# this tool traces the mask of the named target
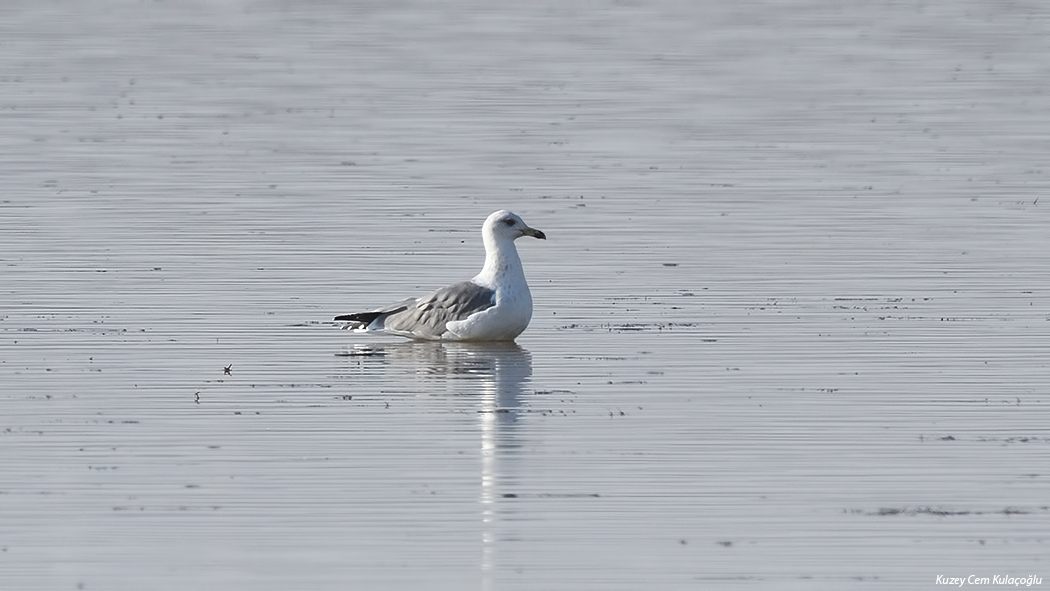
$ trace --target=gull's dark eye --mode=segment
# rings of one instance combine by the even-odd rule
[[[508,218],[503,220],[502,220],[504,224],[508,226],[514,226],[516,222],[512,219]]]

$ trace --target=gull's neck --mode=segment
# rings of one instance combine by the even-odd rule
[[[481,284],[492,285],[498,282],[519,279],[524,283],[524,275],[521,262],[514,243],[513,239],[497,237],[490,232],[484,232],[483,236],[486,253],[485,263],[481,272],[476,276],[475,281]]]

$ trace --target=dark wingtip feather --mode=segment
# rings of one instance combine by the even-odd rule
[[[333,319],[337,321],[357,322],[367,326],[370,323],[383,314],[383,312],[368,312],[364,313],[357,313],[337,316]]]
[[[377,311],[357,313],[336,316],[333,320],[354,323],[363,327],[367,327],[379,318],[388,316],[406,310],[407,306],[402,304],[391,308]]]

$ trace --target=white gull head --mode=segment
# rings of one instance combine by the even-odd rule
[[[496,284],[500,279],[510,273],[519,274],[522,286],[525,282],[522,265],[513,241],[524,236],[547,239],[543,232],[530,227],[516,214],[504,209],[491,214],[483,224],[482,232],[486,255],[485,265],[482,270],[473,280],[479,284],[488,286]]]

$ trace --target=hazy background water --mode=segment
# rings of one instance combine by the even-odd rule
[[[812,589],[933,587],[937,576],[1050,575],[1050,446],[1047,354],[1050,350],[1050,237],[1045,166],[1050,141],[1050,9],[1044,3],[796,2],[122,2],[4,2],[0,16],[0,587],[15,589]],[[550,239],[519,242],[536,303],[534,321],[515,346],[441,345],[368,338],[339,331],[329,318],[473,276],[481,266],[480,222],[499,208],[513,209]]]

